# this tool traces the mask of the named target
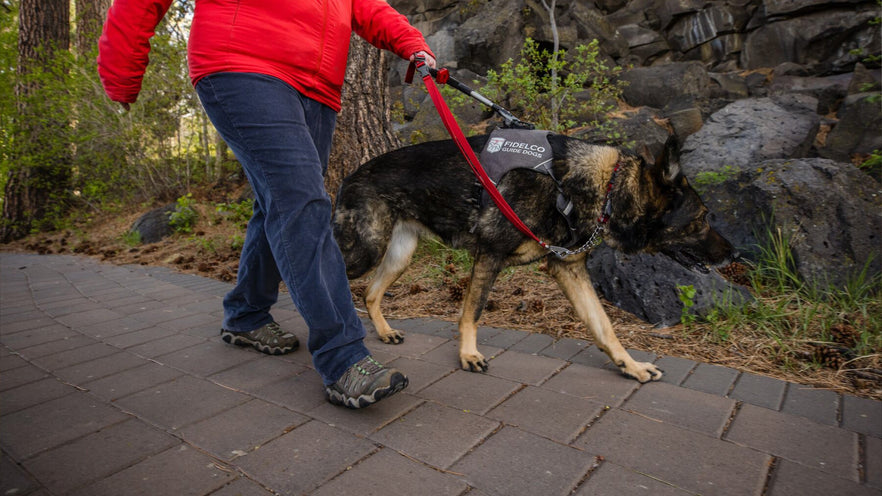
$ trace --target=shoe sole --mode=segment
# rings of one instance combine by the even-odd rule
[[[358,397],[352,397],[346,396],[338,392],[326,389],[327,400],[334,405],[343,406],[350,409],[358,409],[367,407],[404,389],[408,386],[409,382],[408,378],[402,375],[402,379],[396,383],[384,388],[379,388],[369,395],[362,395]]]
[[[265,354],[274,355],[283,355],[294,351],[299,348],[299,342],[292,346],[288,347],[280,347],[267,345],[258,341],[249,339],[236,333],[226,331],[222,331],[221,336],[224,342],[238,346],[245,347],[250,346]]]

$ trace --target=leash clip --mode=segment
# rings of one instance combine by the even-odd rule
[[[405,83],[410,84],[412,83],[414,74],[415,72],[419,72],[421,78],[425,79],[426,77],[430,77],[429,69],[425,61],[425,58],[421,56],[417,56],[409,65],[404,79]]]

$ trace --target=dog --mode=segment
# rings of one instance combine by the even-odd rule
[[[546,257],[549,272],[573,306],[576,314],[592,333],[597,346],[606,353],[623,374],[642,383],[662,378],[662,371],[650,363],[635,361],[620,343],[592,285],[586,266],[587,250],[561,258],[517,230],[495,205],[482,202],[483,189],[451,139],[404,147],[371,159],[345,178],[338,193],[333,219],[335,236],[343,254],[350,280],[376,269],[363,297],[371,320],[382,342],[398,344],[404,339],[401,332],[390,327],[379,308],[385,291],[407,268],[421,236],[432,233],[449,246],[469,250],[474,261],[459,320],[459,358],[462,369],[479,372],[488,370],[488,363],[477,347],[477,323],[499,272],[507,266],[525,264]],[[707,271],[709,266],[725,266],[735,255],[732,245],[706,222],[708,210],[679,169],[676,144],[672,138],[654,161],[620,147],[592,143],[558,134],[547,135],[553,159],[550,165],[553,177],[524,169],[513,169],[501,178],[496,187],[526,225],[541,239],[556,246],[574,239],[579,247],[598,230],[599,218],[608,217],[603,238],[608,246],[626,252],[662,252],[690,269]],[[572,202],[569,220],[558,211],[555,200],[561,193]],[[468,143],[477,154],[487,144],[488,136],[470,137]]]

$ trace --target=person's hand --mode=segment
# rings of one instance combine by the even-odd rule
[[[427,66],[433,69],[436,68],[436,61],[434,57],[428,53],[424,51],[420,51],[413,54],[410,58],[410,62],[414,62],[417,57],[421,57],[424,59]]]

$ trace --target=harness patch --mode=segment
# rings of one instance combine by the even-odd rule
[[[551,176],[551,166],[553,157],[551,148],[548,142],[548,131],[536,130],[506,129],[496,129],[491,133],[490,137],[480,155],[480,162],[495,186],[508,171],[517,168],[525,168]],[[489,197],[485,191],[483,200],[485,204]]]
[[[568,244],[575,243],[575,231],[572,216],[572,202],[563,195],[560,182],[554,175],[552,170],[553,156],[552,150],[548,140],[549,132],[544,130],[531,130],[508,128],[497,128],[492,133],[480,155],[480,162],[493,184],[497,185],[504,175],[513,169],[520,168],[527,169],[550,176],[557,186],[558,192],[555,204],[558,211],[566,220],[569,230],[570,239]],[[490,202],[490,195],[484,189],[481,204],[483,208]]]

